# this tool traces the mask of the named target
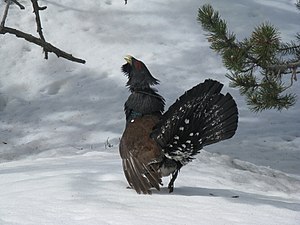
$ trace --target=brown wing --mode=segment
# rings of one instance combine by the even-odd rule
[[[154,187],[159,190],[162,183],[161,179],[161,175],[158,169],[158,163],[161,158],[161,150],[153,139],[150,138],[150,134],[154,125],[158,121],[156,117],[144,116],[144,117],[135,119],[133,122],[128,123],[121,139],[119,151],[122,159],[124,173],[127,180],[130,186],[135,189],[137,193],[142,194],[151,194],[150,188]]]

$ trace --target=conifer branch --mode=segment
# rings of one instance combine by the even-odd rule
[[[296,100],[296,95],[292,94],[285,94],[286,90],[292,86],[297,79],[297,76],[300,72],[300,34],[296,34],[297,42],[286,43],[282,43],[278,30],[269,24],[263,24],[255,28],[250,37],[246,38],[242,41],[238,41],[233,33],[228,30],[226,21],[220,18],[219,13],[213,9],[211,5],[208,4],[201,7],[198,12],[198,21],[207,33],[208,40],[211,44],[210,47],[221,55],[225,66],[231,72],[225,76],[230,79],[231,86],[236,87],[240,89],[241,94],[245,96],[248,104],[252,110],[257,111],[274,108],[279,110],[292,106]],[[290,84],[284,84],[282,75],[291,75]],[[286,58],[289,60],[283,61],[282,58]],[[300,5],[300,0],[298,1],[297,5]]]

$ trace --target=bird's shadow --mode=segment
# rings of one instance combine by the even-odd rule
[[[271,205],[277,208],[283,208],[288,209],[294,211],[300,211],[300,201],[295,200],[291,199],[287,199],[282,197],[258,194],[228,189],[216,189],[208,188],[194,187],[183,186],[174,188],[174,193],[169,193],[168,188],[165,187],[160,190],[162,191],[153,191],[154,194],[166,195],[185,196],[196,196],[205,197],[220,198],[224,198],[234,203],[238,203],[254,205]]]

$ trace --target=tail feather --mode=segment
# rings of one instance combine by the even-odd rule
[[[126,177],[131,187],[135,189],[138,194],[151,194],[151,193],[150,189],[153,187],[157,189],[157,190],[161,190],[160,189],[159,185],[163,183],[162,182],[159,174],[150,167],[149,169],[146,165],[145,165],[141,163],[134,157],[128,157],[130,158],[123,159],[123,167],[125,174]]]
[[[221,83],[213,80],[205,80],[205,82],[198,85],[183,94],[168,110],[164,115],[153,131],[152,136],[162,148],[166,157],[180,162],[184,165],[191,160],[193,155],[197,154],[204,146],[211,144],[230,138],[234,135],[237,128],[238,116],[237,106],[231,95],[227,93],[224,97],[220,92],[223,86]]]
[[[205,142],[203,142],[203,146],[215,143],[230,138],[234,135],[237,128],[237,119],[238,121],[237,107],[235,103],[230,94],[223,95],[221,93],[219,96],[219,100],[210,104],[210,110],[207,117],[204,118],[204,126]]]
[[[135,168],[134,163],[135,165],[135,162],[131,162],[129,161],[134,159],[128,159],[130,160],[126,160],[124,163],[126,169],[124,169],[126,178],[130,181],[129,182],[130,186],[134,188],[138,194],[142,193],[147,194],[149,193],[149,190],[151,187],[147,181],[141,176],[139,172],[140,168]]]

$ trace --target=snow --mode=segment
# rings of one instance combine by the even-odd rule
[[[197,10],[203,3],[211,3],[228,23],[231,30],[237,33],[239,39],[246,37],[254,27],[264,21],[272,21],[280,30],[284,40],[292,40],[299,29],[299,12],[295,8],[293,0],[206,1],[186,0],[145,1],[129,0],[126,6],[123,0],[89,1],[61,0],[40,1],[40,5],[48,5],[47,10],[41,12],[43,30],[48,41],[68,52],[87,61],[85,65],[70,62],[50,54],[48,60],[44,60],[40,48],[9,35],[0,35],[0,225],[24,225],[147,224],[236,224],[297,225],[300,220],[300,102],[287,111],[278,112],[272,110],[257,114],[250,112],[244,100],[237,90],[228,87],[228,80],[224,75],[226,71],[219,56],[210,49],[200,25],[196,22]],[[123,105],[129,94],[125,86],[126,80],[119,67],[126,62],[122,58],[128,53],[144,61],[154,76],[162,82],[157,88],[166,99],[167,107],[186,90],[207,78],[217,79],[225,84],[224,92],[230,92],[237,102],[240,115],[238,131],[232,139],[206,147],[193,162],[183,167],[175,183],[174,193],[169,194],[166,187],[150,196],[138,195],[127,187],[118,152],[118,145],[125,123]],[[18,28],[35,34],[34,16],[29,1],[20,1],[27,9],[21,12],[15,5],[11,7],[6,25]],[[291,90],[300,96],[297,81]],[[4,11],[4,4],[0,3],[0,12]],[[163,182],[168,184],[168,177]]]

